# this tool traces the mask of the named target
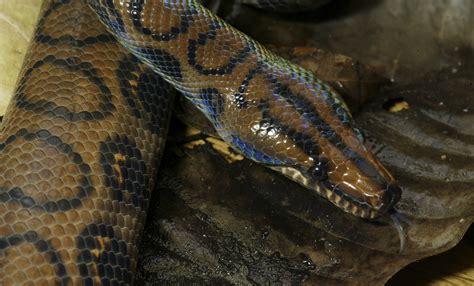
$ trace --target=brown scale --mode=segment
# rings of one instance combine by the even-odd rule
[[[121,285],[130,284],[136,264],[138,235],[141,231],[163,144],[168,119],[171,89],[149,69],[140,64],[112,38],[88,7],[82,1],[44,1],[39,24],[25,61],[16,92],[2,123],[0,131],[0,224],[0,280],[2,285],[57,285],[117,283]]]
[[[28,281],[33,284],[112,283],[130,283],[135,266],[137,237],[141,229],[165,131],[169,99],[165,96],[169,90],[161,86],[161,81],[119,46],[81,2],[64,0],[45,3],[35,39],[30,49],[15,97],[5,117],[0,138],[0,160],[7,163],[0,166],[0,241],[2,280],[7,286]],[[203,89],[212,88],[219,90],[224,103],[220,119],[227,126],[234,126],[240,138],[245,139],[274,157],[295,159],[302,167],[309,168],[311,161],[307,154],[290,140],[266,137],[256,140],[252,127],[263,119],[258,105],[266,101],[271,114],[281,122],[303,133],[301,121],[294,106],[270,97],[273,87],[267,77],[257,74],[245,93],[249,103],[248,111],[240,111],[233,102],[241,84],[262,57],[267,63],[288,65],[254,43],[259,53],[251,51],[229,74],[209,75],[199,73],[189,63],[188,47],[191,42],[208,33],[214,17],[199,8],[185,32],[165,41],[156,41],[138,30],[131,16],[129,2],[112,1],[120,10],[119,18],[124,22],[130,42],[139,47],[147,46],[161,50],[176,58],[180,65],[181,89],[196,93]],[[348,147],[372,164],[390,183],[394,180],[373,157],[361,148],[352,131],[340,123],[329,103],[306,93],[306,85],[287,78],[288,66],[284,67],[273,75],[289,86],[292,92],[303,94]],[[249,46],[249,40],[238,31],[226,26],[216,31],[216,38],[196,47],[195,62],[207,69],[218,69]],[[365,195],[382,192],[369,178],[360,176],[359,169],[313,127],[306,131],[318,145],[322,154],[330,159],[330,180],[364,189],[364,183],[369,186]],[[164,1],[147,1],[139,24],[153,33],[166,33],[173,27],[180,27],[182,20],[180,14],[192,1],[184,1],[170,9]],[[359,199],[360,190],[343,189],[350,195]],[[374,195],[369,204],[376,206],[382,200]],[[264,73],[272,73],[272,65],[266,65]],[[152,89],[153,97],[139,92]],[[111,3],[101,2],[103,8]]]
[[[381,197],[385,191],[384,186],[366,177],[361,177],[357,166],[343,154],[341,150],[335,147],[324,137],[320,133],[315,127],[310,125],[310,128],[303,128],[304,124],[298,115],[297,111],[286,105],[282,108],[285,114],[276,117],[290,126],[295,126],[297,130],[301,132],[305,131],[313,136],[315,142],[317,142],[322,152],[320,156],[329,160],[330,168],[329,177],[332,182],[342,182],[339,186],[348,194],[362,202],[366,201],[375,206],[379,206]],[[327,122],[340,137],[342,141],[347,147],[372,164],[376,166],[383,176],[390,183],[394,182],[394,179],[382,165],[376,160],[374,156],[363,147],[352,130],[338,119],[327,102],[316,96],[304,95],[309,92],[305,87],[296,83],[289,86],[292,93],[303,95],[311,104],[314,109],[318,111],[320,118]],[[360,190],[368,190],[362,194]]]
[[[226,93],[233,94],[237,92],[239,85],[232,85],[228,83],[238,83],[242,82],[249,71],[255,67],[256,57],[255,53],[250,55],[234,69],[232,73],[223,75],[204,75],[197,72],[194,67],[188,65],[188,52],[187,47],[190,40],[198,39],[200,33],[205,34],[209,31],[209,22],[210,14],[203,14],[193,15],[193,20],[188,29],[187,33],[183,33],[178,35],[170,41],[166,41],[158,42],[153,40],[152,36],[146,36],[136,30],[128,11],[131,4],[126,1],[123,6],[117,1],[115,6],[121,13],[125,27],[129,28],[127,35],[140,46],[144,46],[162,49],[175,57],[179,60],[183,77],[183,86],[188,90],[198,90],[204,88],[212,87],[221,90],[226,90]],[[234,51],[240,51],[245,48],[248,44],[241,33],[235,33],[227,29],[217,29],[217,36],[215,40],[210,40],[204,45],[198,45],[196,54],[197,58],[196,61],[206,69],[217,68],[228,62],[231,57],[239,54]],[[170,4],[174,6],[173,11],[165,7],[162,1],[148,1],[144,3],[143,11],[147,11],[141,19],[142,26],[157,34],[168,33],[172,27],[180,27],[181,21],[179,14],[183,7],[181,4]],[[159,15],[162,17],[156,17],[153,15]]]
[[[237,93],[241,83],[252,69],[256,67],[256,54],[251,54],[228,75],[222,75],[208,76],[200,74],[192,67],[187,64],[188,59],[187,48],[189,39],[199,39],[199,33],[206,34],[209,30],[208,19],[211,14],[205,15],[196,15],[187,33],[178,35],[173,41],[155,42],[151,36],[145,37],[131,28],[128,35],[140,44],[157,48],[163,49],[179,59],[185,88],[191,90],[213,87],[221,91],[225,90],[227,96],[225,108],[220,118],[225,125],[235,127],[243,140],[249,139],[258,148],[279,159],[291,159],[302,162],[307,159],[307,155],[296,147],[289,139],[286,144],[280,144],[275,148],[274,141],[281,141],[281,136],[273,139],[263,137],[261,141],[256,141],[250,127],[261,120],[260,112],[251,109],[245,112],[236,108],[235,104],[231,104],[233,95]],[[197,61],[208,69],[221,67],[228,62],[230,57],[235,56],[237,51],[244,49],[248,44],[244,38],[240,37],[240,33],[236,33],[227,29],[218,29],[216,39],[203,46],[198,46],[197,53]],[[142,25],[156,34],[166,33],[173,27],[179,27],[181,22],[177,12],[175,13],[164,7],[163,1],[150,1],[145,3],[143,10],[149,11],[141,19]],[[272,88],[265,78],[257,75],[245,95],[254,102],[253,107],[257,105],[260,99],[268,97],[268,91]],[[128,15],[129,6],[125,3],[123,7],[117,3],[116,8],[121,9],[122,15]],[[129,17],[122,17],[126,26],[134,27]],[[150,17],[155,14],[164,17]],[[175,10],[181,9],[178,5]]]
[[[133,49],[146,47],[165,52],[174,57],[181,73],[182,78],[168,76],[167,79],[182,90],[199,95],[203,89],[212,88],[220,91],[213,103],[225,102],[219,116],[223,132],[219,132],[228,141],[232,140],[225,137],[228,130],[245,142],[249,142],[257,149],[264,152],[272,158],[294,160],[299,169],[307,173],[311,165],[321,158],[328,160],[327,172],[331,189],[337,187],[351,199],[364,205],[369,211],[364,211],[362,215],[354,206],[342,206],[344,210],[360,216],[374,218],[381,215],[399,199],[400,191],[393,178],[387,171],[363,145],[351,126],[344,124],[334,110],[334,103],[320,95],[323,91],[314,85],[312,78],[307,81],[293,78],[290,74],[297,74],[301,77],[309,77],[306,71],[279,58],[245,36],[240,32],[224,23],[195,1],[146,1],[142,7],[129,1],[117,1],[89,0],[96,12],[113,21],[121,20],[128,37],[121,39],[121,34],[115,35]],[[299,146],[284,134],[273,137],[262,138],[253,129],[262,119],[258,105],[266,101],[270,108],[270,113],[295,130],[299,130],[309,123],[299,115],[294,115],[297,107],[284,100],[275,104],[272,92],[276,85],[269,82],[269,75],[285,86],[293,93],[306,100],[305,105],[313,109],[335,134],[331,140],[319,134],[318,126],[311,126],[305,131],[320,148],[319,158],[312,158]],[[261,73],[266,76],[255,75],[243,96],[248,98],[248,106],[245,110],[237,108],[234,97],[246,76],[260,63],[264,62]],[[205,69],[216,69],[224,65],[233,57],[237,57],[245,47],[253,47],[246,57],[235,65],[233,69],[223,74],[217,74],[199,72],[194,65],[198,63]],[[208,39],[216,23],[223,26]],[[340,196],[329,199],[341,207]],[[187,25],[182,26],[182,20],[191,17]],[[297,181],[304,184],[312,178]],[[188,53],[195,49],[195,58]],[[164,71],[162,67],[158,65],[157,70]],[[160,38],[160,34],[168,36]],[[346,147],[338,147],[334,145],[342,145]],[[308,187],[313,187],[313,181]],[[340,108],[345,108],[343,103]]]

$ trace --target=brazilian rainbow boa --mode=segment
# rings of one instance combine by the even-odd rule
[[[52,0],[44,3],[36,32],[25,61],[15,94],[0,128],[0,279],[4,285],[123,285],[132,283],[137,259],[137,242],[142,229],[167,130],[174,87],[197,106],[211,122],[222,139],[243,155],[288,177],[324,197],[344,211],[365,219],[374,219],[392,214],[401,192],[394,179],[365,146],[361,132],[355,127],[348,109],[335,90],[309,72],[269,52],[261,45],[227,24],[194,0],[90,0],[86,1]],[[263,8],[297,9],[320,1],[294,1],[246,0]]]

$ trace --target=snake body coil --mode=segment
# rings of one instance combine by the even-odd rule
[[[15,96],[2,123],[0,139],[0,280],[6,285],[94,284],[121,285],[132,283],[136,260],[137,239],[142,228],[166,132],[172,93],[164,79],[185,95],[208,117],[224,140],[249,158],[278,171],[324,196],[347,212],[366,218],[376,218],[390,210],[401,195],[392,177],[364,146],[360,133],[353,125],[349,112],[334,90],[310,73],[270,53],[260,45],[226,24],[195,1],[118,1],[87,1],[92,11],[81,1],[45,1],[37,30],[26,59]]]
[[[87,6],[79,1],[45,1],[40,22],[26,58],[16,93],[4,118],[0,138],[0,285],[56,285],[84,284],[123,285],[131,283],[136,263],[137,239],[142,228],[166,132],[172,91],[163,80],[126,51],[107,32]]]

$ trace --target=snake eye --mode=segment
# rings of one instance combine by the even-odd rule
[[[326,159],[319,159],[317,163],[315,163],[313,167],[309,170],[310,172],[310,174],[313,180],[318,181],[323,181],[327,179],[328,177],[327,169],[327,165],[328,163]]]

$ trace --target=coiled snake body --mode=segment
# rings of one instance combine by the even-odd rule
[[[137,240],[142,228],[167,128],[173,92],[167,81],[189,99],[207,116],[223,139],[247,157],[278,171],[324,196],[347,212],[365,218],[375,218],[390,211],[401,195],[392,177],[363,145],[360,133],[353,125],[349,112],[334,90],[310,73],[270,53],[260,45],[226,24],[195,1],[93,1],[45,1],[36,33],[26,58],[17,89],[0,128],[0,279],[4,285],[98,284],[115,285],[132,284],[137,255]]]

